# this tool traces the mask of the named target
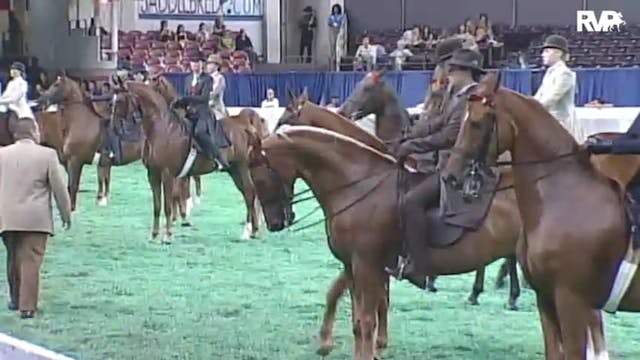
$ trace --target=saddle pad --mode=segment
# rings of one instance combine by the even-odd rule
[[[177,176],[177,178],[182,178],[186,177],[193,166],[194,163],[197,157],[197,151],[195,147],[191,147],[186,159],[181,170]]]
[[[450,246],[460,239],[465,232],[465,229],[459,226],[450,225],[445,222],[441,215],[441,212],[438,206],[436,206],[427,210],[424,215],[425,225],[424,229],[427,229],[426,238],[427,244],[432,247],[439,248]]]

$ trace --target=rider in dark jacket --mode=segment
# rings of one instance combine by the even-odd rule
[[[192,62],[193,73],[187,77],[187,84],[189,85],[190,95],[182,98],[173,103],[172,107],[176,108],[178,107],[186,109],[187,113],[187,117],[194,125],[194,138],[202,148],[205,155],[219,164],[221,168],[225,170],[229,168],[228,163],[220,150],[220,144],[217,144],[215,135],[221,133],[220,125],[208,105],[210,96],[213,86],[213,80],[211,76],[201,71],[202,60],[199,62]]]
[[[476,51],[469,49],[458,49],[447,62],[450,84],[450,95],[444,107],[441,120],[438,126],[424,132],[421,137],[410,139],[401,144],[395,155],[401,164],[411,154],[439,151],[438,169],[444,166],[450,154],[448,150],[454,145],[466,110],[467,95],[475,86],[481,74],[485,72],[482,68],[482,55]],[[401,210],[401,215],[405,224],[403,238],[404,249],[396,268],[386,270],[399,280],[405,276],[410,276],[418,272],[411,258],[412,249],[422,248],[421,244],[424,240],[428,229],[424,229],[424,215],[427,209],[437,205],[440,193],[440,176],[438,170],[410,190],[407,194]]]

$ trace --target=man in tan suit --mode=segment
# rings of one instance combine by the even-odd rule
[[[14,135],[16,143],[0,148],[0,233],[7,251],[7,272],[10,294],[9,310],[20,310],[21,318],[32,318],[37,310],[40,270],[48,236],[53,235],[53,222],[51,198],[52,192],[66,230],[71,225],[71,212],[70,201],[56,152],[52,149],[41,146],[35,142],[39,137],[35,122],[29,119],[20,119],[16,125]]]

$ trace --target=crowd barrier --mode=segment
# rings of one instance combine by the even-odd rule
[[[640,107],[606,107],[602,108],[578,107],[576,110],[576,117],[582,124],[584,131],[584,136],[604,132],[625,132],[640,112]],[[256,111],[267,121],[270,131],[273,131],[285,108],[251,108]],[[358,125],[367,130],[373,133],[374,127],[375,116],[373,115],[358,121]],[[231,107],[227,109],[231,115],[235,115],[243,109],[242,107]],[[406,110],[411,114],[415,114],[420,112],[419,108],[413,107]]]
[[[332,96],[337,96],[342,102],[348,97],[365,74],[364,72],[285,72],[281,73],[257,74],[226,74],[226,86],[224,101],[227,106],[260,106],[268,88],[273,88],[278,98],[285,100],[289,89],[299,94],[306,86],[313,103],[327,103]],[[577,78],[576,103],[580,107],[598,97],[617,106],[633,107],[640,106],[640,68],[611,68],[575,69]],[[404,71],[386,73],[384,79],[396,93],[404,107],[409,107],[422,102],[426,94],[426,89],[431,79],[432,71]],[[538,89],[544,72],[540,69],[503,69],[501,73],[502,85],[524,94],[531,95]],[[186,78],[187,74],[177,73],[170,73],[165,75],[181,94],[185,95],[187,89]]]

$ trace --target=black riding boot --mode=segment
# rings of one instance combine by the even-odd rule
[[[212,135],[211,135],[205,131],[200,132],[196,132],[195,137],[196,140],[200,145],[203,149],[202,149],[206,156],[213,160],[218,161],[224,170],[228,169],[229,165],[223,157],[220,150],[216,145]]]

